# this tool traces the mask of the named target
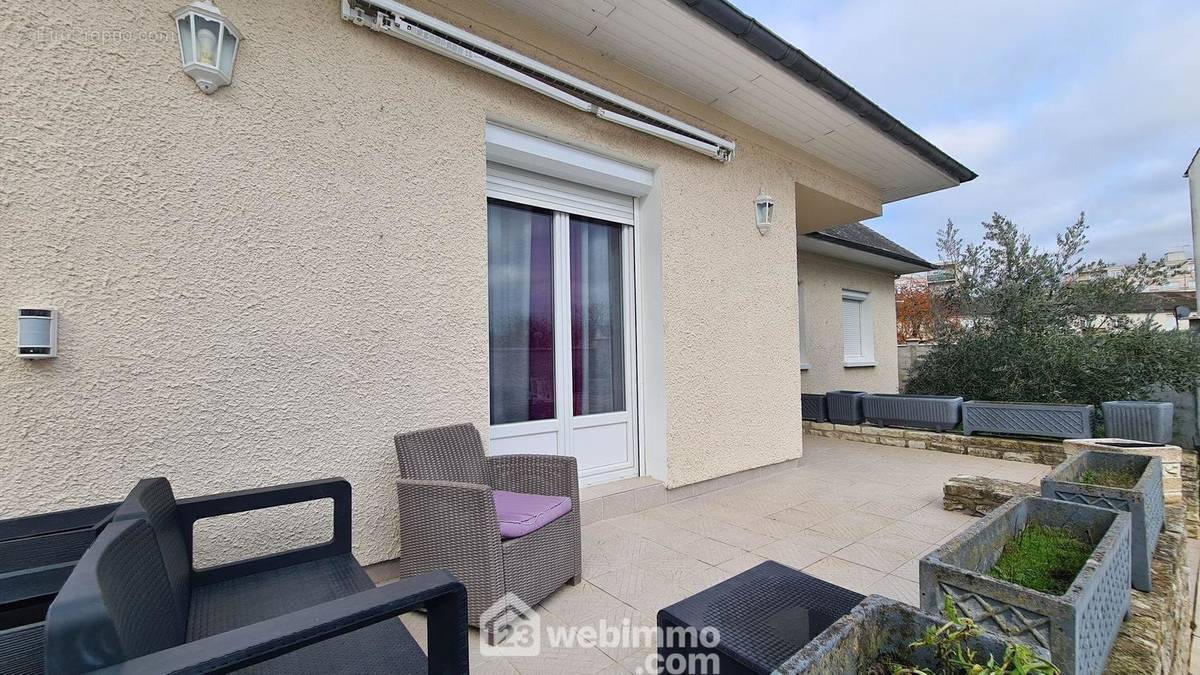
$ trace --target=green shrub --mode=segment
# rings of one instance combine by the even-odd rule
[[[1098,407],[1101,401],[1144,398],[1156,387],[1191,390],[1200,376],[1200,340],[1195,332],[1162,330],[1149,320],[1131,319],[1138,293],[1148,285],[1162,281],[1171,270],[1164,261],[1150,261],[1144,256],[1121,276],[1102,276],[1105,262],[1083,263],[1081,255],[1087,242],[1084,216],[1058,237],[1055,251],[1041,251],[1010,221],[997,213],[985,225],[984,243],[964,246],[952,221],[939,238],[939,248],[956,279],[935,294],[937,345],[917,363],[905,390],[911,393],[960,395],[967,399],[1061,403],[1090,403]]]

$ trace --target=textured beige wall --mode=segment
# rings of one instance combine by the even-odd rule
[[[802,390],[806,393],[821,393],[838,389],[862,390],[879,393],[896,393],[898,386],[898,372],[895,330],[895,305],[894,276],[889,272],[800,251],[798,259],[799,280],[804,284],[805,302],[805,327],[808,369],[802,374]],[[875,367],[844,368],[841,320],[841,304],[843,288],[869,293],[874,323]]]
[[[801,444],[793,202],[793,183],[815,184],[865,204],[878,196],[782,146],[739,139],[738,157],[729,165],[596,119],[452,61],[341,21],[334,0],[276,3],[224,0],[220,6],[246,34],[232,86],[206,98],[180,70],[169,14],[180,0],[143,2],[0,6],[0,145],[5,159],[0,167],[0,310],[35,303],[60,307],[60,358],[40,363],[0,357],[0,517],[121,498],[139,476],[169,475],[182,496],[341,474],[355,486],[355,550],[365,563],[396,556],[392,433],[467,419],[485,430],[488,416],[486,250],[483,131],[486,118],[503,119],[658,169],[663,179],[662,231],[669,483],[677,485],[799,456]],[[308,518],[277,517],[262,525],[245,521],[239,540],[289,541],[306,536]],[[752,200],[761,188],[777,196],[779,223],[768,238],[753,229]],[[578,70],[603,83],[646,82],[589,54],[606,75]],[[14,354],[14,331],[0,322],[0,354]],[[471,28],[533,51],[481,22]]]

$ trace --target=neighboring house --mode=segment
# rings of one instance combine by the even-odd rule
[[[57,359],[18,362],[13,337],[0,376],[0,512],[10,515],[120,498],[137,477],[166,473],[183,495],[341,474],[354,485],[356,553],[368,564],[397,555],[394,433],[467,420],[480,428],[493,453],[544,452],[577,456],[585,485],[643,474],[675,487],[797,458],[802,452],[800,390],[840,386],[890,391],[895,385],[890,276],[920,261],[833,226],[879,215],[887,203],[959,185],[975,175],[826,70],[722,0],[525,1],[220,0],[220,9],[243,33],[231,84],[206,97],[182,71],[172,12],[179,1],[114,0],[106,3],[4,4],[0,22],[14,38],[0,43],[0,73],[6,92],[0,135],[7,150],[0,199],[5,226],[0,294],[11,307],[52,306],[59,311]],[[852,355],[835,340],[847,299],[861,301],[862,352]],[[810,370],[801,367],[796,270],[805,285]]]
[[[930,263],[861,223],[853,223],[802,235],[797,238],[797,260],[800,306],[800,333],[803,393],[822,393],[838,389],[861,390],[880,393],[896,393],[898,380],[896,333],[895,281],[897,276],[934,269]]]
[[[1168,251],[1163,258],[1170,271],[1161,283],[1146,286],[1144,290],[1149,293],[1170,292],[1190,292],[1194,299],[1197,288],[1195,260],[1183,246]],[[1111,264],[1095,272],[1079,274],[1078,279],[1083,280],[1095,277],[1121,277],[1127,273],[1128,266],[1119,264]]]
[[[1139,293],[1135,301],[1134,311],[1125,315],[1136,321],[1150,320],[1163,330],[1189,330],[1189,316],[1196,298],[1193,291],[1173,290],[1175,291],[1150,291]]]

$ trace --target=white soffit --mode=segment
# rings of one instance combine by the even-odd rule
[[[602,55],[802,149],[878,188],[885,203],[958,185],[957,181],[830,100],[827,96],[672,0],[487,0],[496,5]]]
[[[928,271],[929,268],[889,257],[805,236],[798,236],[797,241],[797,250],[884,270],[897,274],[905,274]],[[799,265],[804,265],[802,260]]]

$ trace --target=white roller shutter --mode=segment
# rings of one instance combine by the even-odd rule
[[[488,197],[629,225],[634,224],[634,199],[629,196],[493,162],[487,162],[486,190]]]
[[[844,359],[849,360],[859,359],[864,356],[862,345],[862,301],[854,299],[842,298],[842,321],[844,352]]]

